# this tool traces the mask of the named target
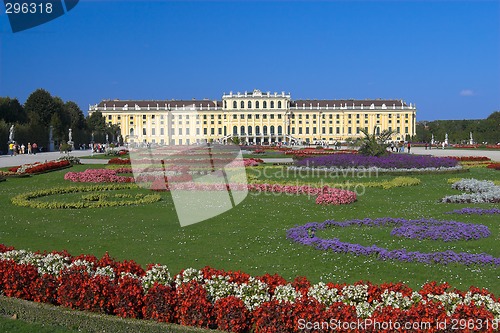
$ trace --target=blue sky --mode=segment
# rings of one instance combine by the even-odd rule
[[[182,99],[201,98],[220,99],[223,92],[253,90],[290,92],[293,99],[396,98],[417,104],[417,120],[484,118],[500,108],[500,1],[327,1],[223,2],[193,1],[101,1],[81,0],[77,6],[65,15],[48,23],[22,32],[12,33],[3,5],[0,20],[0,96],[17,97],[22,103],[36,88],[43,88],[65,100],[74,100],[84,110],[103,99]]]

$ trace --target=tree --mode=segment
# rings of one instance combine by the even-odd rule
[[[377,127],[375,125],[373,132],[373,134],[369,134],[368,131],[361,127],[360,130],[365,136],[362,140],[361,146],[359,150],[359,154],[370,156],[382,156],[388,154],[387,148],[388,146],[387,142],[391,137],[394,131],[385,130],[380,133],[377,136],[376,131]]]
[[[35,120],[48,127],[50,124],[53,114],[57,112],[60,107],[54,98],[50,94],[50,93],[43,89],[37,89],[29,96],[24,105],[24,108],[28,114],[31,120]]]
[[[0,97],[0,120],[3,120],[8,123],[24,123],[28,122],[28,116],[23,107],[16,98],[12,99],[8,97]]]

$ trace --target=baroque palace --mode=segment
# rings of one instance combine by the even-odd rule
[[[379,133],[386,129],[394,131],[392,140],[408,140],[415,135],[416,117],[416,106],[400,100],[352,100],[292,100],[290,93],[272,93],[256,90],[252,92],[223,94],[222,101],[200,100],[103,100],[98,104],[89,106],[89,115],[97,111],[101,112],[108,124],[119,124],[124,143],[149,143],[167,145],[186,145],[204,142],[215,142],[226,143],[228,139],[238,138],[239,142],[251,144],[300,143],[331,143],[362,137],[361,129]]]

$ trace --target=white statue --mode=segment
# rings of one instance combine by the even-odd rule
[[[70,127],[69,131],[69,135],[68,138],[69,138],[68,142],[72,142],[72,130]]]
[[[14,126],[13,124],[10,128],[9,133],[9,142],[14,142]]]
[[[445,139],[444,143],[447,147],[448,143],[448,133],[445,134]]]
[[[472,132],[470,132],[470,140],[469,141],[471,142],[469,142],[472,146],[474,144],[473,135],[472,137]]]

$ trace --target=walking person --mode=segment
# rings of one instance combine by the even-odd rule
[[[24,155],[25,153],[25,146],[23,143],[21,146],[21,154]]]
[[[410,154],[411,144],[409,141],[407,145],[408,154]]]
[[[27,150],[28,148],[28,155],[31,155],[32,153],[32,147],[31,143],[28,143]]]
[[[38,148],[37,144],[35,143],[33,143],[32,146],[32,150],[34,155],[36,155]]]

